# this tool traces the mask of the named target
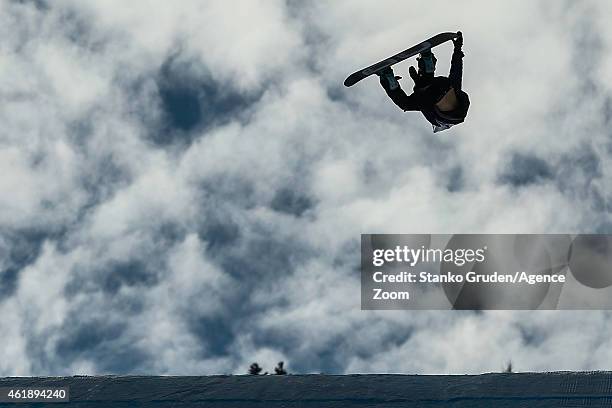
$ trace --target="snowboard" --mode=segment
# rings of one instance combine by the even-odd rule
[[[404,60],[448,41],[455,39],[457,37],[457,33],[445,32],[436,35],[416,45],[401,52],[354,73],[347,77],[343,84],[347,87],[350,87],[363,79],[384,69]]]

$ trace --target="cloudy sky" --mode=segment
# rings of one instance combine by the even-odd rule
[[[0,375],[244,373],[254,360],[269,370],[282,359],[293,373],[471,373],[500,370],[510,358],[518,371],[612,369],[612,316],[606,312],[468,312],[360,311],[359,238],[361,233],[489,233],[612,232],[612,143],[612,3],[605,1],[392,1],[142,1],[0,1]],[[404,113],[392,104],[373,77],[347,90],[341,84],[348,74],[441,31],[464,31],[464,87],[473,102],[466,123],[435,135],[419,113]],[[437,48],[438,70],[448,72],[451,45]],[[407,77],[408,63],[398,65],[395,73]]]

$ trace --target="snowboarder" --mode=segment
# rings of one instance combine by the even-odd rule
[[[468,95],[462,89],[462,73],[464,52],[462,52],[463,40],[460,30],[453,41],[454,49],[452,56],[449,77],[434,76],[435,69],[437,60],[430,49],[420,53],[417,59],[418,65],[418,71],[413,67],[409,67],[409,74],[415,83],[412,95],[407,95],[401,88],[398,81],[401,77],[395,75],[390,66],[377,74],[383,87],[388,95],[398,107],[405,111],[421,111],[427,120],[432,124],[434,133],[447,129],[464,121],[470,104]]]

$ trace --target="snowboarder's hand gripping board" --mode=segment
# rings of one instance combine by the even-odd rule
[[[446,32],[438,34],[410,48],[370,66],[360,70],[350,75],[344,82],[345,87],[349,87],[369,76],[377,73],[397,63],[443,43],[451,40],[455,41],[457,37],[457,33]]]

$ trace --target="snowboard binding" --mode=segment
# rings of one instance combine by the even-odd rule
[[[434,74],[437,60],[430,48],[429,49],[420,53],[417,58],[418,68],[418,74],[422,76],[433,76]]]
[[[398,80],[402,78],[395,75],[391,67],[388,67],[376,74],[379,76],[381,85],[386,89],[392,91],[399,88],[399,84]]]

